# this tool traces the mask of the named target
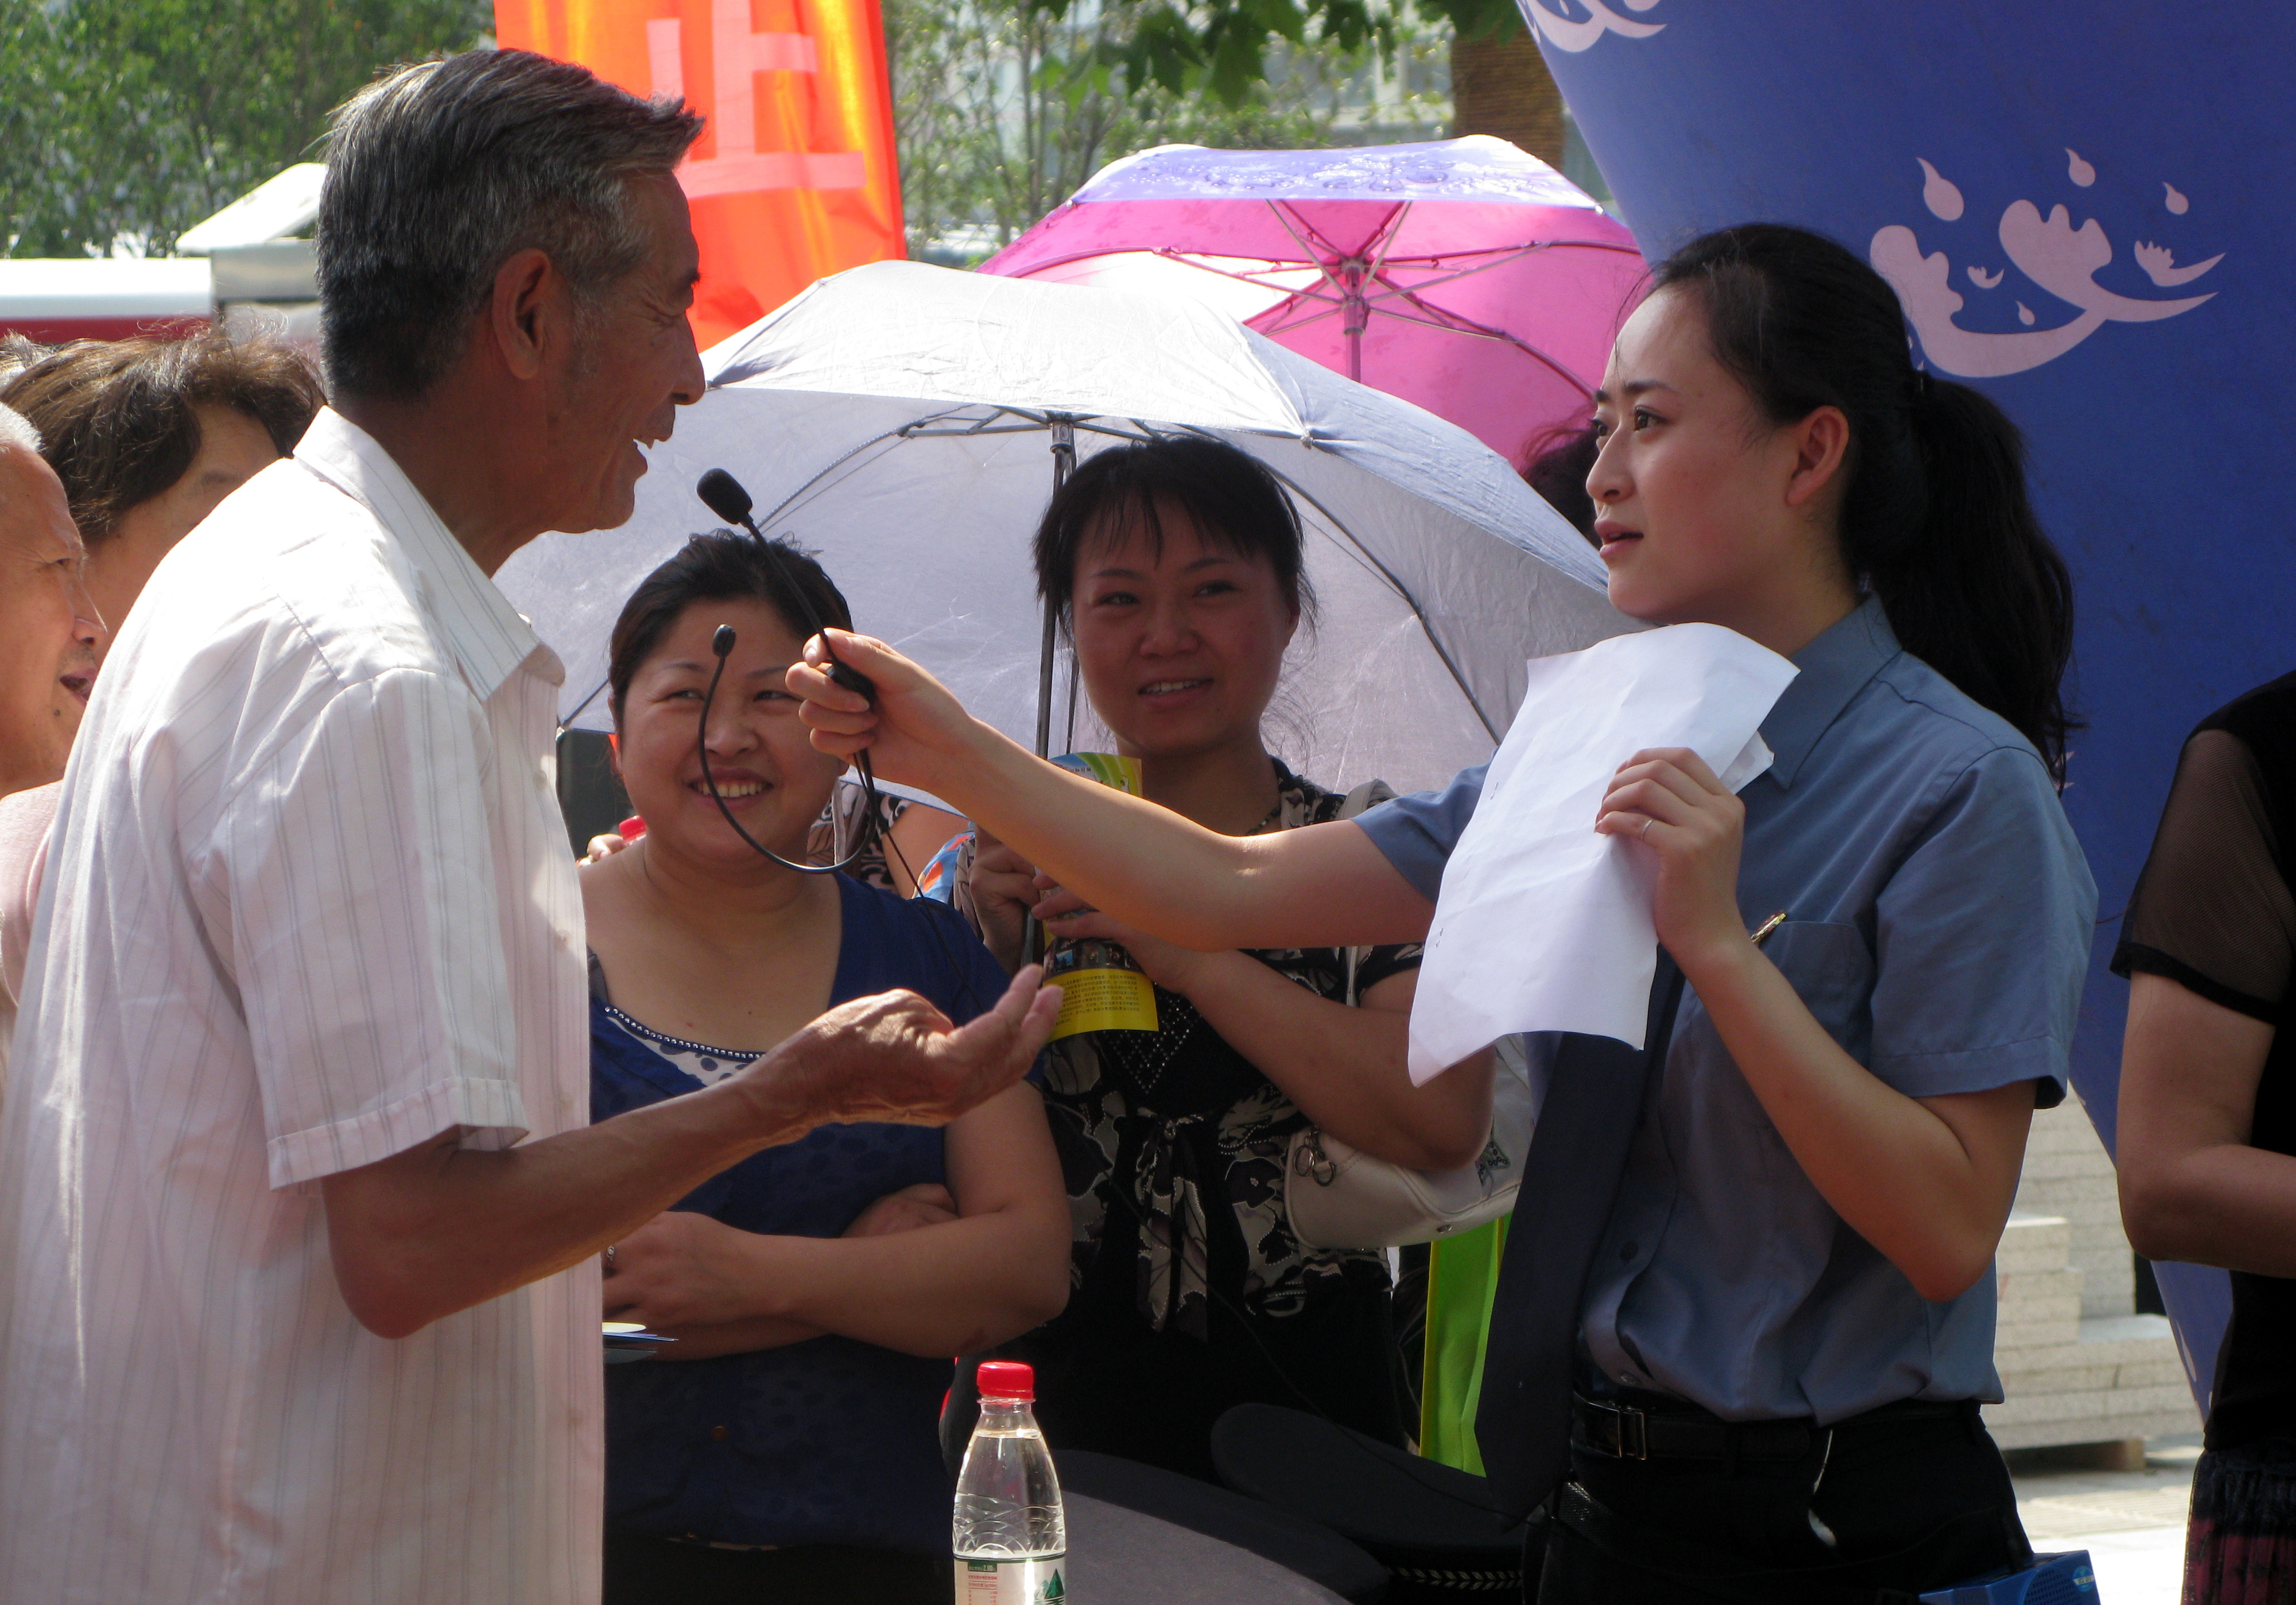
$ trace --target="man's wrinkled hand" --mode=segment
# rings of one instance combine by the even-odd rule
[[[1019,1081],[1049,1038],[1060,1003],[1059,987],[1043,985],[1039,965],[1020,970],[996,1006],[960,1028],[915,993],[897,991],[847,1002],[818,1018],[736,1079],[761,1085],[775,1103],[790,1108],[808,1124],[867,1122],[943,1126]]]

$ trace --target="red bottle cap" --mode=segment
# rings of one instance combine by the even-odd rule
[[[980,1363],[977,1372],[978,1391],[983,1399],[1032,1402],[1034,1396],[1034,1368],[1028,1363],[1010,1361],[988,1361]]]
[[[635,815],[620,823],[617,831],[627,841],[636,841],[645,835],[647,830],[646,822],[640,816]]]

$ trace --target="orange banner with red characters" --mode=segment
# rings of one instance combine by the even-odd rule
[[[877,0],[495,0],[498,43],[578,62],[637,94],[682,96],[709,124],[678,174],[691,209],[702,270],[691,321],[704,348],[752,323],[819,277],[856,265],[906,255],[885,45]]]

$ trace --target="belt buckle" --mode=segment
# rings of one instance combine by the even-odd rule
[[[1610,1435],[1612,1440],[1609,1449],[1613,1457],[1623,1460],[1648,1461],[1647,1414],[1640,1409],[1616,1405],[1607,1402],[1588,1401],[1593,1409],[1611,1422]]]

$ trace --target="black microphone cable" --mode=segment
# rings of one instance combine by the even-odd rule
[[[856,755],[864,796],[863,823],[850,851],[829,864],[816,864],[789,860],[754,839],[735,817],[719,790],[707,751],[710,713],[736,634],[731,625],[720,625],[713,634],[711,647],[717,661],[705,692],[699,717],[697,751],[706,788],[724,819],[747,846],[775,864],[802,874],[834,873],[855,864],[882,834],[878,823],[879,797],[867,750]],[[720,468],[708,470],[696,485],[696,494],[711,511],[727,522],[740,525],[769,556],[786,600],[808,636],[820,636],[830,660],[829,678],[875,702],[874,686],[865,676],[835,659],[825,636],[824,620],[787,562],[786,554],[764,536],[751,518],[752,498],[731,474]]]
[[[734,816],[716,782],[708,753],[710,711],[737,634],[730,625],[720,625],[712,635],[711,649],[717,659],[699,712],[697,751],[706,788],[725,821],[750,849],[782,867],[804,874],[829,874],[844,870],[865,856],[872,845],[882,845],[900,864],[914,887],[918,877],[884,826],[871,757],[865,749],[855,756],[863,793],[862,821],[850,850],[831,864],[816,864],[789,860],[757,840]],[[764,536],[751,517],[753,501],[745,488],[723,468],[712,468],[696,484],[696,494],[710,511],[729,524],[738,524],[768,554],[785,598],[809,636],[821,637],[832,681],[875,702],[875,686],[865,675],[836,659],[825,635],[824,622],[789,564],[786,553]],[[943,954],[956,989],[978,1014],[991,1007],[975,991],[958,956],[933,916],[924,918]]]

